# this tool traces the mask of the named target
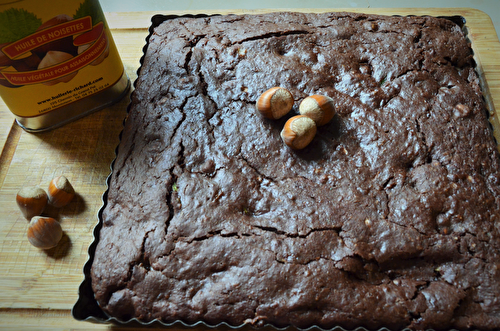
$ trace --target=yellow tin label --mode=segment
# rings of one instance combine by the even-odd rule
[[[61,1],[52,0],[48,1],[34,0],[15,1],[5,4],[0,0],[0,95],[10,109],[16,116],[25,117],[39,116],[58,108],[83,99],[114,85],[122,76],[124,69],[101,8],[97,0]]]

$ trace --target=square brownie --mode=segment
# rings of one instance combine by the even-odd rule
[[[150,36],[113,169],[97,247],[91,271],[93,291],[100,306],[110,317],[125,320],[218,324],[272,326],[368,328],[458,330],[500,328],[499,153],[488,120],[471,49],[461,27],[450,19],[429,17],[393,17],[347,13],[280,13],[169,19],[156,27]],[[336,113],[329,124],[319,127],[313,140],[305,149],[291,150],[279,137],[285,121],[298,113],[299,102],[313,93],[332,97]],[[266,119],[254,109],[259,94],[276,85],[290,90],[295,102],[289,114],[278,120]]]

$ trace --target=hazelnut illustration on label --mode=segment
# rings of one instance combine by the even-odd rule
[[[57,15],[43,22],[36,15],[25,10],[11,8],[0,13],[0,19],[3,31],[8,32],[0,34],[0,85],[13,88],[22,86],[35,84],[54,85],[60,83],[67,83],[77,75],[79,70],[88,65],[96,65],[102,62],[109,54],[109,43],[106,33],[106,27],[103,20],[99,21],[100,17],[92,17],[86,0],[72,17],[66,14]],[[12,22],[25,22],[22,28]]]

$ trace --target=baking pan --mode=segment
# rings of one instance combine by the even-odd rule
[[[176,321],[172,323],[167,323],[157,320],[147,323],[142,322],[135,319],[124,321],[108,316],[99,306],[95,299],[91,284],[91,278],[90,273],[97,244],[99,241],[100,232],[103,223],[102,219],[102,215],[107,203],[108,190],[106,190],[102,197],[103,204],[99,211],[97,216],[98,222],[93,231],[94,239],[88,250],[88,259],[83,268],[84,279],[79,288],[79,294],[78,299],[72,310],[72,315],[76,320],[97,323],[111,323],[120,325],[146,327],[180,327],[184,328],[201,327],[207,328],[224,327],[232,329],[237,329],[248,326],[246,325],[233,326],[226,323],[222,323],[215,325],[209,325],[204,322],[198,322],[194,324],[187,324],[182,321]],[[148,46],[150,37],[154,31],[154,29],[164,21],[181,17],[198,18],[209,17],[213,15],[198,14],[200,15],[156,15],[151,18],[151,25],[149,29],[149,33],[145,40],[146,44],[143,48],[143,55],[140,60],[140,66],[137,72],[139,75]],[[459,25],[464,31],[467,38],[467,30],[465,17],[458,16],[439,16],[437,17],[449,19]],[[267,324],[263,327],[270,327],[274,329],[282,330],[286,328],[280,328]],[[314,326],[303,330],[317,329],[320,330],[325,330]],[[335,327],[330,330],[346,330],[341,327]],[[106,181],[108,188],[110,183],[111,174]],[[355,330],[366,330],[364,327],[360,327]],[[114,160],[111,165],[111,170],[113,171]],[[118,154],[118,146],[114,152]],[[387,330],[389,329],[383,328],[379,330]],[[128,110],[130,109],[130,104]]]

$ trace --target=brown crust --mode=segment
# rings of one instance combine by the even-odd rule
[[[114,167],[101,233],[92,268],[93,289],[100,305],[109,315],[122,319],[220,323],[286,326],[355,327],[403,329],[491,329],[500,327],[500,241],[498,229],[500,181],[498,152],[489,128],[471,53],[460,28],[449,20],[426,17],[389,17],[343,13],[309,14],[277,13],[268,15],[173,19],[159,26],[150,39]],[[255,113],[255,101],[261,93],[274,85],[289,89],[298,102],[312,93],[333,97],[338,115],[320,129],[312,143],[302,151],[293,151],[282,143],[279,134],[285,121],[297,112],[296,106],[285,118],[272,122]]]

